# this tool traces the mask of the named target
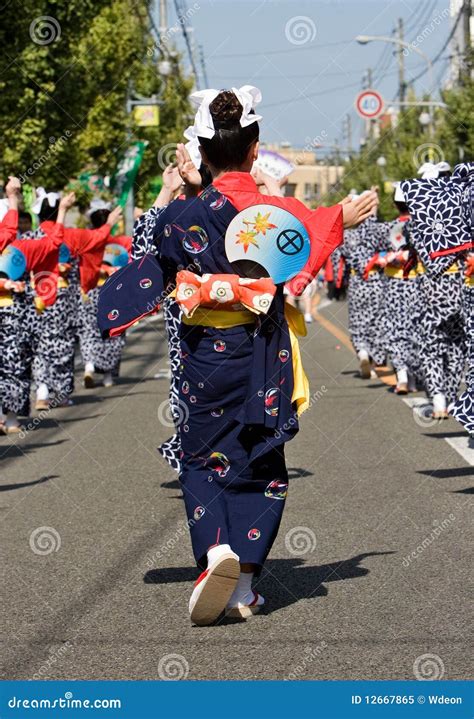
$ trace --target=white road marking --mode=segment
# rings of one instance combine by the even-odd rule
[[[442,437],[469,465],[474,466],[474,443],[465,432],[465,436],[455,437]],[[421,410],[428,409],[430,405],[427,399],[419,397],[409,397],[401,399],[415,412],[418,407],[420,420],[418,423],[427,427],[434,424],[438,421],[431,419],[423,412],[422,414]],[[445,422],[446,425],[452,425],[451,422]]]

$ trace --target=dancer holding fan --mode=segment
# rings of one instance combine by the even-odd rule
[[[298,416],[308,404],[308,385],[302,369],[296,333],[305,334],[303,318],[284,303],[283,284],[288,281],[291,293],[300,294],[342,240],[343,227],[356,225],[372,214],[376,201],[374,193],[329,208],[309,209],[296,199],[262,195],[250,173],[258,152],[260,116],[254,110],[262,96],[257,88],[247,86],[229,91],[204,90],[190,96],[197,108],[194,126],[185,135],[199,145],[202,158],[212,175],[212,185],[185,200],[174,201],[158,214],[153,231],[158,254],[140,259],[115,274],[104,286],[99,305],[99,322],[113,336],[149,310],[151,295],[159,305],[172,290],[182,310],[180,333],[182,366],[179,385],[181,460],[180,476],[196,562],[202,570],[188,603],[192,621],[200,626],[212,623],[225,611],[229,616],[250,617],[264,604],[264,598],[252,589],[252,579],[259,574],[278,531],[288,487],[283,445],[298,431]],[[178,167],[185,182],[195,177],[196,169],[183,145],[178,147]]]

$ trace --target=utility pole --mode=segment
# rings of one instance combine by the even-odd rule
[[[167,41],[167,37],[168,23],[167,19],[168,15],[167,10],[167,0],[159,0],[159,25],[160,39],[160,43],[162,47],[166,47]]]
[[[471,27],[472,5],[472,0],[464,0],[462,7],[460,11],[462,13],[463,51],[464,56],[462,60],[462,67],[461,78],[467,81],[471,78],[472,68],[472,56],[473,50],[471,38]]]
[[[353,150],[352,143],[352,123],[351,114],[347,113],[343,122],[343,134],[346,148],[349,155],[350,156]]]
[[[399,99],[402,104],[405,100],[406,90],[405,76],[404,57],[404,48],[400,45],[398,52],[399,78]],[[398,18],[398,39],[402,42],[404,42],[404,23],[403,18]]]
[[[204,82],[205,88],[209,87],[209,83],[207,75],[203,45],[201,43],[199,46],[199,54],[201,67],[202,75]]]
[[[350,114],[348,112],[347,117],[347,144],[349,153],[351,156],[353,149],[352,126],[352,119]]]
[[[373,138],[373,126],[374,120],[366,119],[365,124],[366,122],[366,130],[365,128],[366,138],[371,142]],[[367,87],[364,89],[372,89],[373,85],[373,77],[372,68],[369,67],[367,70]]]

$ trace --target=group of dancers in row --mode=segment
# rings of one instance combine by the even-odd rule
[[[433,419],[447,419],[449,410],[462,421],[468,432],[474,433],[474,419],[468,393],[463,393],[458,403],[462,381],[465,377],[472,389],[474,366],[473,346],[474,296],[474,250],[468,230],[473,210],[470,177],[474,170],[474,164],[457,166],[453,175],[447,162],[437,164],[425,163],[420,169],[421,181],[416,180],[396,183],[394,197],[399,216],[392,222],[378,222],[374,215],[357,228],[345,231],[343,244],[330,256],[331,274],[337,289],[347,285],[350,335],[360,363],[360,377],[369,380],[377,366],[384,366],[390,361],[396,373],[395,393],[403,395],[425,389]],[[450,194],[450,189],[464,187],[464,194]]]
[[[449,178],[401,182],[403,228],[410,227],[410,243],[394,249],[387,245],[394,233],[376,221],[377,193],[373,190],[349,196],[335,206],[310,209],[294,198],[283,196],[280,183],[253,170],[258,154],[261,92],[249,85],[229,90],[203,90],[190,95],[197,114],[185,134],[187,145],[178,144],[177,167],[165,170],[163,188],[153,207],[138,216],[131,241],[131,261],[123,265],[112,258],[130,250],[130,239],[110,234],[121,213],[98,204],[90,207],[90,230],[66,230],[63,220],[75,197],[40,192],[36,209],[40,228],[17,239],[18,182],[11,178],[5,190],[10,207],[1,224],[0,387],[4,431],[9,433],[28,408],[31,376],[36,383],[37,402],[68,401],[73,387],[74,338],[78,335],[85,365],[84,383],[90,385],[99,370],[110,383],[118,366],[122,337],[129,326],[162,309],[167,331],[171,372],[170,407],[177,431],[159,450],[179,474],[195,561],[201,572],[190,595],[189,610],[192,623],[208,626],[226,615],[247,620],[263,608],[266,599],[257,591],[259,575],[277,535],[289,487],[284,447],[298,433],[300,416],[310,403],[309,385],[302,364],[298,338],[306,333],[304,318],[285,297],[301,295],[331,258],[339,273],[338,247],[350,272],[351,329],[364,376],[389,353],[397,371],[398,391],[409,390],[410,376],[419,377],[419,367],[401,342],[389,346],[368,316],[382,316],[380,305],[390,292],[397,307],[405,301],[405,290],[385,287],[391,280],[409,288],[422,262],[429,280],[419,291],[444,296],[446,309],[433,309],[432,331],[436,348],[427,348],[442,370],[434,393],[452,399],[451,354],[441,341],[454,336],[455,294],[449,279],[456,276],[463,295],[472,240],[472,209],[473,165],[458,165]],[[386,311],[384,320],[396,331],[405,321]],[[473,419],[472,404],[463,397],[463,411]],[[464,342],[456,345],[465,360],[466,323],[463,319]],[[464,394],[474,397],[472,371]],[[467,317],[472,341],[472,295]],[[90,307],[94,322],[84,321],[84,308]],[[437,193],[447,201],[440,211]],[[456,262],[456,271],[445,272]]]
[[[32,383],[35,387],[35,410],[42,411],[73,403],[76,343],[78,338],[85,369],[84,382],[86,387],[92,387],[97,373],[101,373],[104,386],[111,386],[119,368],[123,339],[102,342],[97,322],[97,304],[99,288],[111,272],[129,261],[131,237],[110,234],[122,215],[120,207],[111,210],[110,204],[99,199],[93,200],[88,212],[89,230],[65,227],[66,212],[75,204],[74,192],[61,197],[40,187],[31,214],[19,209],[21,186],[18,178],[10,177],[5,188],[5,197],[0,203],[0,434],[16,434],[21,432],[20,417],[29,417]],[[31,229],[32,219],[36,219],[37,229]]]

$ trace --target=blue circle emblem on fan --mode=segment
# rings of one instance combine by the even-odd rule
[[[251,206],[237,214],[228,226],[225,237],[225,249],[228,260],[232,263],[244,260],[256,263],[265,269],[275,283],[283,283],[294,277],[305,265],[310,255],[310,239],[306,229],[299,219],[286,210],[272,205],[261,204]]]
[[[64,264],[69,263],[71,258],[71,254],[69,249],[67,245],[65,243],[61,243],[59,250],[59,263]]]
[[[128,264],[129,257],[127,250],[123,246],[116,243],[112,243],[106,245],[103,258],[103,263],[108,264],[113,267],[121,268]]]
[[[17,247],[9,246],[0,254],[0,275],[6,275],[7,278],[13,281],[17,281],[23,276],[26,271],[26,260],[24,254]]]

